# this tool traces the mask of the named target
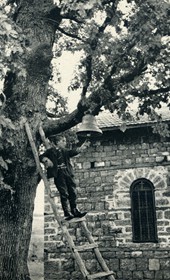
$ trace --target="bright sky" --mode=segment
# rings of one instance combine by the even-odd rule
[[[41,180],[37,188],[35,202],[34,214],[37,215],[43,215],[44,211],[44,185],[42,180]]]
[[[68,107],[70,111],[73,111],[76,107],[79,100],[81,90],[74,91],[70,92],[68,91],[68,87],[70,83],[70,81],[73,77],[74,70],[76,66],[79,62],[80,57],[80,53],[75,55],[68,52],[64,52],[62,56],[56,60],[54,58],[53,60],[53,64],[55,68],[55,62],[57,65],[57,67],[61,75],[61,83],[56,82],[53,85],[56,90],[58,90],[61,95],[68,98]],[[54,82],[55,80],[55,73],[54,75]]]

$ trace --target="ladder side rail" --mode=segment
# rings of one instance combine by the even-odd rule
[[[38,171],[42,179],[43,179],[44,185],[48,195],[47,198],[49,202],[51,205],[52,209],[54,213],[55,218],[61,227],[62,225],[61,220],[56,208],[53,197],[52,199],[51,196],[51,191],[50,186],[48,180],[46,176],[46,174],[44,174],[43,170],[40,164],[39,157],[37,149],[35,145],[34,139],[33,139],[30,127],[28,123],[29,122],[25,122],[25,127],[26,131],[30,144],[36,164]]]
[[[76,248],[71,236],[70,235],[66,225],[63,225],[63,232],[66,238],[71,251],[74,257],[74,258],[78,265],[81,272],[85,278],[85,279],[89,279],[86,277],[90,274],[89,273],[86,268],[78,251]]]
[[[61,228],[62,226],[62,225],[60,217],[56,209],[56,205],[54,201],[54,198],[51,197],[51,191],[48,180],[45,174],[43,173],[45,172],[42,172],[42,174],[40,173],[41,176],[44,182],[45,187],[48,195],[48,200],[51,205],[54,215],[60,226]],[[43,143],[47,150],[48,149],[51,147],[49,142],[45,135],[44,131],[41,125],[40,124],[39,131],[40,135]],[[36,146],[34,150],[34,147],[33,150],[37,151]],[[38,163],[39,161],[39,157],[37,153],[38,159]],[[41,170],[44,171],[42,169],[40,164],[37,165],[40,165]],[[33,142],[34,144],[34,141]]]
[[[107,265],[100,252],[98,248],[94,248],[93,250],[100,265],[102,269],[106,272],[110,272],[110,271]],[[87,227],[86,223],[87,222],[83,221],[81,223],[83,229],[90,244],[93,243],[95,243],[94,239],[89,230]],[[107,279],[111,280],[115,280],[114,276],[112,275],[111,275],[107,277],[109,278]]]
[[[44,131],[41,125],[39,128],[39,132],[43,143],[47,150],[48,149],[51,147],[49,142],[45,135]]]
[[[50,202],[54,215],[62,230],[64,235],[65,236],[67,240],[72,253],[79,267],[81,272],[85,278],[85,279],[89,279],[87,277],[89,274],[78,252],[79,251],[74,250],[75,246],[73,241],[66,226],[64,225],[63,224],[57,211],[56,206],[54,202],[54,199],[50,197],[51,193],[50,186],[47,178],[43,171],[43,170],[40,164],[38,152],[33,139],[30,127],[29,126],[28,122],[25,122],[25,127],[26,131],[32,150],[33,154],[36,164],[38,170],[44,182],[45,187],[47,191],[48,197],[48,201]]]

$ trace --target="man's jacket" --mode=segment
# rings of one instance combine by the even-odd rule
[[[53,147],[49,149],[48,149],[41,155],[40,156],[40,162],[45,157],[49,158],[52,162],[53,163],[53,167],[51,167],[47,168],[47,178],[53,178],[51,177],[57,178],[59,168],[64,165],[67,170],[67,171],[70,176],[74,176],[73,171],[72,164],[71,166],[70,158],[77,155],[78,153],[79,152],[75,149],[71,150],[65,149],[60,149]]]

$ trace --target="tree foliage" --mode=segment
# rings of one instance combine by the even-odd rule
[[[76,16],[74,21],[67,19],[61,23],[62,50],[65,42],[65,48],[75,52],[78,50],[82,50],[82,58],[80,62],[77,74],[71,86],[73,90],[82,87],[82,97],[87,94],[96,96],[96,102],[94,97],[94,104],[100,100],[100,104],[111,111],[118,110],[120,113],[126,110],[128,103],[132,101],[137,97],[139,100],[139,111],[142,115],[145,112],[149,113],[152,108],[160,107],[160,101],[168,103],[169,91],[169,54],[168,2],[164,1],[127,1],[91,1],[85,5],[80,1],[72,1],[70,6],[75,5]],[[62,30],[67,33],[63,35]],[[70,41],[72,34],[74,38]],[[124,13],[125,8],[128,12]]]
[[[61,22],[56,29],[56,36],[54,48],[54,55],[59,57],[64,49],[75,53],[80,50],[82,55],[77,72],[70,86],[72,90],[82,88],[82,93],[83,103],[87,94],[92,96],[86,102],[86,107],[91,107],[91,110],[95,110],[98,104],[112,111],[116,110],[120,113],[128,108],[128,103],[138,97],[139,103],[139,111],[142,115],[145,112],[149,113],[152,108],[160,107],[160,101],[168,103],[169,91],[169,47],[168,49],[169,37],[168,10],[169,6],[167,1],[155,1],[149,0],[144,2],[140,1],[85,1],[68,1],[54,1],[60,12]],[[27,40],[26,36],[21,36],[22,30],[7,16],[13,13],[13,17],[17,14],[18,2],[13,1],[12,8],[8,5],[7,11],[4,15],[1,8],[1,40],[2,44],[1,53],[1,72],[10,68],[12,71],[14,67],[21,70],[21,75],[25,75],[23,64],[18,57],[23,55]],[[58,19],[52,13],[47,17],[47,21],[56,23]],[[40,48],[37,55],[41,55]],[[29,69],[33,70],[29,64]],[[38,71],[35,67],[34,72]]]

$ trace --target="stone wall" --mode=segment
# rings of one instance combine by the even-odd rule
[[[149,129],[141,128],[137,129],[129,130],[125,133],[118,131],[104,133],[101,139],[94,141],[88,151],[76,157],[73,162],[75,170],[75,175],[78,187],[78,204],[80,209],[88,211],[87,218],[87,225],[99,247],[101,252],[111,270],[115,271],[115,277],[120,280],[133,279],[170,279],[170,185],[169,175],[170,167],[169,157],[164,161],[164,157],[162,153],[170,151],[169,141],[152,134]],[[131,206],[130,195],[130,187],[134,180],[139,178],[145,178],[151,181],[155,188],[155,196],[157,223],[158,239],[158,243],[133,243],[132,238]],[[83,279],[75,263],[74,262],[62,236],[61,230],[57,226],[52,215],[45,215],[45,279],[51,280],[56,279],[62,279],[66,280],[77,279]],[[100,269],[91,252],[85,252],[81,255],[85,261],[88,270],[94,273]],[[74,239],[79,245],[84,244],[86,239],[77,224],[69,230]],[[50,205],[46,203],[45,208],[45,212],[51,212]],[[56,200],[59,211],[61,210],[59,198],[57,195]]]

